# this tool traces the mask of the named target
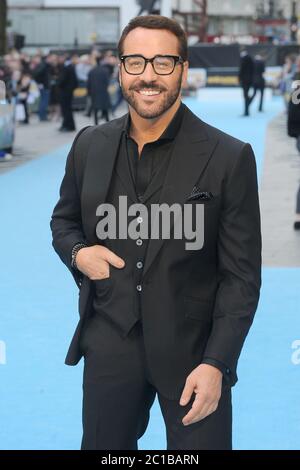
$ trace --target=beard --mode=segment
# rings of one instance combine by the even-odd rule
[[[154,83],[154,82],[149,83],[143,82],[136,86],[133,85],[126,89],[121,84],[121,87],[124,98],[127,102],[136,112],[141,117],[147,119],[154,119],[159,117],[169,110],[176,101],[181,91],[182,79],[182,72],[172,88],[167,88]],[[141,98],[135,93],[142,89],[149,89],[162,91],[157,103],[143,103]]]

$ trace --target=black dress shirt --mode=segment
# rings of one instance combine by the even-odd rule
[[[122,147],[125,146],[131,174],[137,197],[140,202],[143,202],[143,195],[151,180],[157,171],[161,171],[166,172],[167,167],[170,156],[170,150],[174,140],[180,128],[185,109],[185,105],[181,104],[170,123],[160,137],[155,141],[145,144],[140,155],[139,156],[138,146],[134,139],[129,134],[131,121],[129,113],[124,129],[124,137],[125,141],[122,142]]]

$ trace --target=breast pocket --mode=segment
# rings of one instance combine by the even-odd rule
[[[220,198],[221,198],[220,194],[215,194],[209,199],[205,199],[199,198],[188,201],[186,202],[189,204],[195,205],[199,204],[203,204],[205,206],[203,207],[218,206],[220,203]]]

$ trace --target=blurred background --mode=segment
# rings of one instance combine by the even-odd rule
[[[78,449],[81,437],[81,402],[82,362],[75,368],[64,366],[65,353],[77,320],[77,289],[71,277],[52,249],[49,222],[64,171],[66,156],[77,131],[89,124],[98,124],[122,116],[127,110],[118,81],[117,43],[122,30],[133,16],[151,13],[173,17],[182,25],[188,37],[190,66],[187,86],[183,91],[183,100],[192,111],[205,121],[252,145],[256,156],[259,181],[263,237],[263,284],[260,305],[240,359],[238,384],[234,388],[234,449],[299,449],[300,415],[299,399],[300,377],[300,107],[300,1],[284,0],[64,0],[0,0],[0,213],[1,217],[0,324],[0,449]],[[140,449],[165,449],[165,433],[159,406],[155,400],[148,429],[140,441]]]

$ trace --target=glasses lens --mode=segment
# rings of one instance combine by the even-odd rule
[[[127,57],[124,62],[125,68],[128,73],[135,74],[139,74],[143,72],[145,62],[144,58],[140,57]]]
[[[161,75],[165,74],[169,74],[173,71],[174,67],[174,58],[168,57],[167,57],[160,56],[156,57],[153,63],[154,67],[156,73]]]

